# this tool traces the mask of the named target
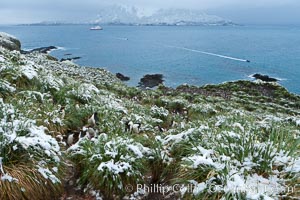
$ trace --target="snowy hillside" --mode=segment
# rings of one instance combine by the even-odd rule
[[[144,15],[142,11],[137,8],[133,7],[116,6],[112,6],[107,8],[99,10],[98,18],[92,23],[113,24],[120,24],[143,25],[227,25],[234,24],[230,20],[226,20],[220,17],[212,15],[209,15],[200,11],[195,10],[177,9],[161,9],[154,12],[150,15]]]
[[[218,200],[244,199],[259,200],[300,199],[300,96],[292,94],[277,83],[258,81],[252,82],[243,80],[215,85],[196,86],[182,85],[176,88],[171,88],[161,85],[154,89],[145,90],[135,87],[128,87],[109,72],[101,68],[79,66],[69,61],[59,61],[50,55],[36,52],[26,53],[18,50],[21,46],[20,40],[0,32],[0,102],[0,199],[11,200],[42,199],[46,200],[61,199],[91,200],[122,199],[139,200],[154,199],[175,200],[173,199]]]

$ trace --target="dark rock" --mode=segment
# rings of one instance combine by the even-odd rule
[[[69,58],[63,58],[60,60],[61,62],[66,61],[70,61],[79,59],[82,57],[73,57]]]
[[[35,52],[43,53],[47,54],[48,52],[52,50],[57,49],[57,47],[53,46],[49,46],[45,47],[42,47],[33,49],[28,51],[22,50],[21,51],[22,54],[27,54]]]
[[[145,75],[142,79],[141,77],[139,84],[139,87],[146,88],[146,87],[151,88],[152,88],[159,85],[163,83],[164,79],[163,81],[163,75],[161,74],[149,74]]]
[[[15,50],[20,51],[21,47],[21,45],[20,41],[13,36],[3,32],[0,32],[0,46],[6,49],[11,50]]]
[[[67,54],[63,54],[66,56],[73,55],[70,53],[65,53]]]
[[[270,77],[266,75],[256,74],[255,74],[251,77],[255,77],[253,78],[257,79],[267,82],[274,82],[279,81],[277,79]]]
[[[126,81],[130,80],[130,77],[128,77],[120,73],[116,73],[116,77],[122,81]]]

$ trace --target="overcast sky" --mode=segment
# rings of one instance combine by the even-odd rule
[[[249,24],[300,24],[300,0],[122,0],[57,0],[0,0],[0,24],[28,23],[46,21],[62,21],[83,22],[95,19],[100,9],[106,6],[114,4],[121,5],[135,6],[149,12],[149,11],[161,8],[182,8],[202,10],[208,14],[213,14],[233,21],[238,23]]]

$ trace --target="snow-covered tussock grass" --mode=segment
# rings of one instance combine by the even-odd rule
[[[150,149],[135,141],[127,136],[117,136],[113,137],[102,133],[97,140],[81,139],[76,145],[68,150],[72,159],[75,161],[80,163],[84,169],[84,175],[81,176],[80,181],[82,183],[88,182],[93,185],[94,188],[102,190],[108,196],[112,195],[112,192],[117,192],[124,193],[126,184],[133,184],[142,181],[143,171],[144,167],[143,164],[146,159],[151,153]]]
[[[23,55],[16,51],[11,52],[0,48],[0,98],[5,99],[0,102],[0,165],[1,183],[12,185],[20,195],[40,192],[38,198],[46,193],[53,193],[51,186],[61,184],[60,167],[62,161],[61,150],[52,136],[83,129],[92,113],[98,112],[99,122],[94,128],[100,134],[97,139],[82,138],[68,150],[68,154],[80,171],[78,184],[101,192],[105,198],[124,198],[126,185],[161,183],[165,185],[179,183],[185,185],[180,195],[184,199],[253,199],[266,198],[280,199],[283,195],[297,197],[296,193],[289,193],[281,188],[299,185],[299,143],[300,138],[299,97],[289,93],[279,86],[241,81],[210,86],[173,89],[160,87],[156,90],[142,90],[127,87],[105,70],[78,66],[71,62],[59,62],[48,55],[35,53]],[[138,135],[124,130],[127,121],[142,124]],[[0,198],[5,199],[10,193],[0,189]],[[260,189],[264,187],[270,190],[277,186],[281,189],[271,193]],[[188,183],[194,186],[192,193],[187,191]],[[219,185],[213,192],[208,191],[212,185]],[[23,189],[25,180],[33,180]],[[255,190],[243,190],[248,186]],[[26,199],[35,199],[27,195]]]
[[[59,165],[61,152],[60,153],[60,148],[56,140],[44,132],[46,131],[45,127],[39,126],[36,125],[34,120],[29,119],[23,116],[15,109],[13,105],[9,104],[5,104],[1,98],[0,100],[0,108],[1,112],[0,117],[0,157],[4,158],[2,165],[11,165],[11,163],[32,163],[33,166],[35,162],[43,160],[47,163],[51,163]],[[18,154],[21,154],[22,159],[18,159]]]
[[[128,112],[124,105],[124,102],[120,99],[116,97],[113,93],[107,93],[105,94],[101,94],[96,97],[95,96],[94,102],[97,104],[102,105],[107,108],[113,110],[127,114],[126,113]]]
[[[4,93],[6,92],[11,93],[17,90],[16,89],[16,88],[9,83],[8,81],[4,80],[0,80],[0,93]]]
[[[151,109],[151,114],[155,117],[161,118],[165,118],[169,115],[169,111],[162,107],[159,107],[155,105],[156,106],[152,106]]]
[[[64,86],[64,82],[59,78],[58,77],[54,77],[50,72],[50,74],[48,73],[44,73],[40,76],[39,80],[40,80],[42,84],[44,89],[47,90],[53,89],[58,91]]]
[[[169,144],[173,145],[177,143],[189,140],[191,136],[197,137],[197,135],[199,136],[204,133],[201,132],[210,128],[209,127],[205,125],[203,125],[197,128],[191,128],[187,130],[177,134],[173,135],[167,135],[164,139],[162,143],[165,145]]]
[[[0,62],[4,62],[5,61],[4,57],[0,55]]]
[[[31,61],[27,63],[25,64],[27,65],[21,65],[20,67],[20,71],[22,75],[26,76],[29,80],[33,79],[33,78],[38,76],[37,69],[38,71],[38,67],[34,65],[36,64],[35,63]]]
[[[237,198],[240,195],[250,198],[256,199],[263,195],[266,198],[278,198],[291,184],[282,177],[287,176],[297,177],[297,170],[299,170],[299,163],[296,158],[299,154],[299,139],[295,140],[292,131],[281,126],[281,121],[276,120],[269,122],[278,129],[265,135],[259,128],[255,130],[254,122],[246,123],[243,125],[237,122],[233,123],[230,119],[224,116],[222,118],[227,125],[215,133],[209,134],[210,130],[204,134],[187,134],[187,132],[172,136],[170,135],[166,137],[166,141],[175,141],[170,152],[181,152],[182,169],[181,174],[183,180],[189,180],[202,186],[200,191],[196,192],[199,197],[207,197],[209,188],[213,185],[219,185],[220,190],[217,193],[232,194]],[[232,122],[235,132],[230,130],[226,131],[227,126],[229,128]],[[257,174],[266,174],[270,177],[264,177]],[[266,190],[262,190],[263,184]],[[251,191],[248,186],[252,187]],[[279,190],[275,190],[277,186]]]

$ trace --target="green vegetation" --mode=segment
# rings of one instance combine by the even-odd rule
[[[169,198],[196,199],[279,199],[300,197],[300,97],[290,93],[284,88],[278,85],[259,82],[239,81],[199,87],[184,85],[172,90],[162,85],[154,90],[143,90],[126,86],[105,70],[78,66],[69,62],[57,62],[46,55],[38,54],[21,55],[15,51],[11,52],[0,48],[0,90],[0,199],[59,199],[64,193],[66,169],[65,163],[70,160],[76,168],[76,184],[72,187],[78,187],[87,194],[92,191],[95,196],[101,196],[105,199],[142,198],[153,195],[141,190],[137,185],[144,184],[151,189],[157,184],[166,188],[176,185],[175,191],[167,191]],[[88,128],[88,119],[93,112],[98,112],[99,122],[93,128],[98,136],[93,138],[83,137],[69,148],[65,141],[56,141],[56,137],[76,132],[85,133]],[[140,133],[131,133],[125,130],[125,124],[129,121],[141,124]]]

